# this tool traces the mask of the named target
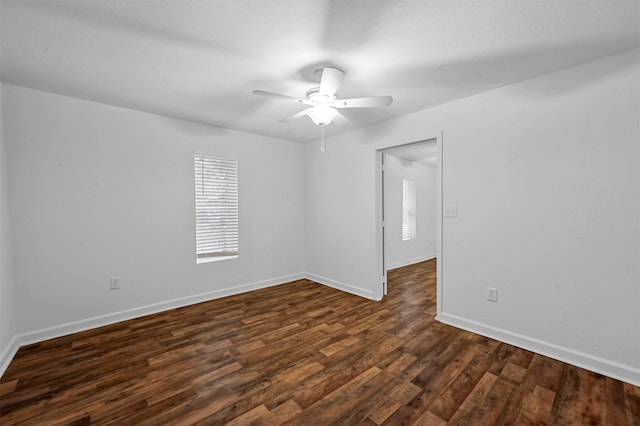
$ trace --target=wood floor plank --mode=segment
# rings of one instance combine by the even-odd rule
[[[412,423],[415,426],[444,426],[448,423],[446,421],[438,417],[434,414],[426,410],[416,421]]]
[[[640,387],[633,386],[628,383],[623,384],[625,395],[625,404],[627,416],[628,424],[632,424],[635,426],[640,426]]]
[[[262,416],[251,423],[253,425],[263,425],[265,426],[283,424],[302,411],[302,409],[292,400],[287,400],[282,404],[270,410],[267,414]]]
[[[308,424],[311,418],[317,424],[331,424],[338,423],[337,420],[346,414],[347,415],[363,401],[375,388],[370,382],[380,377],[381,370],[374,366],[360,374],[353,379],[310,406],[292,420],[296,424]],[[375,384],[381,384],[383,380],[378,380]]]
[[[559,382],[559,386],[554,401],[551,414],[551,420],[552,424],[565,425],[569,425],[581,414],[577,412],[577,405],[580,387],[579,368],[574,366],[564,365]]]
[[[485,356],[475,356],[460,375],[452,382],[428,408],[433,413],[439,417],[448,421],[459,408],[476,387],[484,375],[491,364],[491,359]],[[491,379],[495,375],[489,375],[486,380]]]
[[[225,424],[231,426],[242,426],[250,424],[255,421],[268,414],[269,410],[265,406],[261,404],[231,421]]]
[[[389,375],[398,375],[406,369],[410,365],[414,363],[418,358],[411,354],[407,353],[403,353],[402,355],[397,358],[389,365],[385,369]]]
[[[550,417],[555,393],[544,387],[536,385],[533,392],[524,398],[521,410],[519,412],[516,420],[516,424],[531,425],[551,425]]]
[[[613,425],[621,424],[625,424],[627,420],[625,401],[624,385],[619,381],[606,377],[605,376],[604,391],[604,395],[606,399],[604,406],[605,408],[605,423]]]
[[[640,388],[435,321],[436,303],[436,260],[431,260],[388,272],[389,295],[379,302],[371,301],[303,279],[277,286],[164,312],[21,347],[0,381],[0,425],[96,424],[103,425],[208,425],[212,424],[293,425],[445,425],[523,425],[527,424],[578,425],[587,424],[640,426]]]
[[[369,417],[375,424],[380,425],[396,411],[403,405],[396,401],[388,400],[384,402],[386,403],[380,405],[370,412]]]
[[[499,377],[502,379],[515,384],[520,383],[522,379],[526,373],[527,369],[510,362],[508,362],[501,371]]]
[[[412,411],[410,417],[406,419],[407,423],[420,422],[424,421],[427,409],[441,393],[444,389],[448,389],[449,386],[477,354],[473,351],[469,350],[461,353],[442,370],[431,379],[427,385],[422,386],[423,393],[419,394],[406,404]],[[432,413],[433,414],[425,418],[439,418]]]
[[[604,420],[605,414],[605,410],[604,377],[598,374],[584,370],[579,370],[580,384],[578,399],[576,403],[576,412],[579,413],[578,420],[583,424],[596,424]]]
[[[478,424],[492,424],[487,422],[482,416],[476,414],[473,410],[481,410],[484,406],[487,395],[499,378],[493,374],[486,372],[477,382],[465,400],[457,408],[453,415],[449,419],[449,423],[459,425]]]

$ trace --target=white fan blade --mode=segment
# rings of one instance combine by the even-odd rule
[[[344,126],[350,124],[351,122],[349,119],[342,114],[341,113],[337,113],[335,117],[333,118],[332,123],[334,123],[339,126]]]
[[[394,99],[390,96],[376,96],[374,97],[368,97],[345,99],[340,99],[335,101],[332,106],[336,108],[358,108],[379,107],[390,106]]]
[[[279,99],[287,100],[305,104],[311,104],[305,99],[300,99],[286,95],[260,90],[254,90],[252,93],[255,95],[274,98]]]
[[[343,79],[344,72],[338,69],[328,67],[323,69],[321,78],[320,83],[320,87],[319,94],[326,95],[331,97],[334,96]]]
[[[297,119],[306,115],[309,108],[306,109],[279,120],[280,123],[283,123],[291,121]]]

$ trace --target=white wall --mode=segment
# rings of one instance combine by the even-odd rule
[[[430,259],[436,257],[436,167],[413,161],[404,160],[390,155],[385,155],[385,189],[384,193],[386,230],[385,237],[385,247],[386,251],[385,260],[388,270]],[[403,178],[415,180],[416,184],[416,238],[412,240],[402,241],[402,182]]]
[[[376,265],[375,212],[375,149],[426,139],[443,132],[443,203],[458,205],[458,219],[445,219],[443,227],[443,300],[439,319],[523,346],[640,385],[640,143],[640,65],[636,49],[430,109],[327,140],[324,155],[314,143],[306,146],[307,180],[307,271],[328,283],[374,298],[380,296],[381,287]],[[499,288],[499,303],[486,302],[486,286]]]
[[[4,370],[14,353],[15,349],[13,343],[15,331],[14,290],[12,260],[12,241],[11,226],[9,214],[9,200],[7,180],[8,176],[6,153],[6,141],[3,116],[4,86],[0,83],[0,373]]]
[[[10,205],[13,219],[17,325],[17,332],[28,335],[22,340],[36,340],[186,303],[208,299],[299,278],[304,273],[303,160],[304,149],[301,144],[213,127],[13,86],[5,85],[5,123],[8,141],[9,175],[11,183]],[[239,170],[240,254],[238,259],[195,265],[193,151],[237,157]],[[121,276],[121,290],[109,291],[110,276]]]

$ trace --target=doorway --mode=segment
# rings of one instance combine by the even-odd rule
[[[380,292],[382,298],[387,294],[387,270],[423,261],[428,259],[437,258],[437,304],[439,313],[442,305],[442,168],[442,137],[438,136],[418,141],[385,148],[377,151],[377,245],[379,273],[382,277]]]

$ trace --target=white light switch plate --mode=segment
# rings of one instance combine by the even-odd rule
[[[498,291],[496,288],[488,287],[487,290],[487,299],[488,301],[497,302],[498,300]]]
[[[444,217],[455,218],[457,218],[457,205],[452,204],[448,204],[444,206],[444,211],[443,213]]]

